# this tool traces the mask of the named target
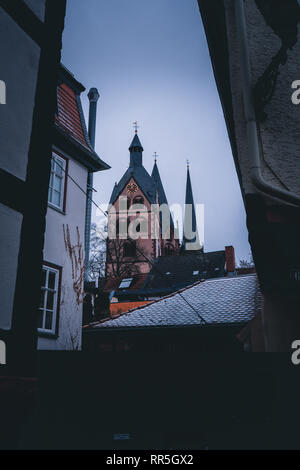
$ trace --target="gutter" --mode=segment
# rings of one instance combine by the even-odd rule
[[[243,96],[244,108],[247,130],[247,136],[250,167],[250,174],[252,182],[257,189],[269,196],[275,197],[281,200],[295,205],[300,206],[300,197],[295,193],[282,189],[276,187],[266,181],[262,174],[258,135],[257,130],[257,125],[251,83],[251,69],[249,51],[247,37],[247,31],[245,13],[244,0],[235,0],[235,15],[240,54],[240,61],[242,78]]]
[[[108,333],[121,334],[126,332],[135,333],[142,332],[146,332],[150,334],[156,331],[162,332],[168,330],[180,330],[199,329],[200,331],[204,328],[214,329],[219,327],[220,328],[235,328],[235,327],[239,329],[247,325],[252,319],[249,320],[229,323],[211,323],[201,324],[179,325],[166,325],[144,326],[104,327],[100,327],[96,325],[84,325],[83,330],[82,330],[84,334],[95,334],[100,332],[104,334]],[[115,319],[111,318],[106,321],[112,321]],[[105,321],[101,322],[105,324]]]
[[[89,280],[89,268],[90,246],[90,236],[91,228],[92,208],[93,186],[93,172],[89,171],[87,179],[87,189],[86,208],[85,231],[85,281],[88,282]],[[97,88],[91,88],[89,91],[88,96],[90,104],[89,109],[88,135],[91,146],[94,151],[95,145],[96,119],[97,109],[97,102],[99,98],[99,94]]]

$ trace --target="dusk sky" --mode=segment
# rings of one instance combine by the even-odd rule
[[[236,259],[249,258],[250,248],[248,243],[244,208],[222,111],[214,79],[197,0],[68,0],[63,46],[62,62],[87,89],[81,96],[87,122],[88,112],[87,93],[90,87],[97,87],[100,94],[96,135],[96,150],[100,157],[111,166],[110,170],[94,174],[94,200],[98,203],[108,202],[115,182],[119,180],[128,167],[129,159],[128,148],[134,135],[132,123],[137,119],[139,127],[139,137],[144,148],[143,163],[148,172],[152,172],[154,151],[158,153],[158,166],[169,203],[184,204],[186,177],[186,159],[190,160],[190,169],[195,203],[205,203],[205,251],[222,250],[225,245],[234,245],[236,252]]]

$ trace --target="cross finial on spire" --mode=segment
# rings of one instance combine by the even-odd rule
[[[134,123],[133,121],[133,126],[135,130],[136,135],[138,133],[138,129],[140,126],[139,127],[137,121],[135,121]]]
[[[157,157],[160,156],[156,153],[158,152],[154,152],[154,155],[153,155],[155,163],[157,162]]]
[[[190,165],[190,163],[189,159],[186,160],[187,166],[188,169]]]

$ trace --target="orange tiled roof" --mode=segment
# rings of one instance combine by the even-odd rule
[[[121,302],[111,303],[110,306],[110,312],[112,317],[118,316],[121,314],[133,309],[135,309],[142,306],[152,302],[153,301],[133,301],[131,302]]]

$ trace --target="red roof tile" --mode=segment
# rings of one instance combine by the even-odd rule
[[[86,139],[81,120],[76,97],[75,91],[66,84],[62,82],[57,88],[57,105],[58,111],[56,117],[56,123],[61,127],[76,140],[85,147],[89,150],[92,151]]]
[[[110,312],[112,317],[118,316],[121,314],[137,308],[150,303],[152,301],[147,301],[142,301],[121,302],[110,303]]]

